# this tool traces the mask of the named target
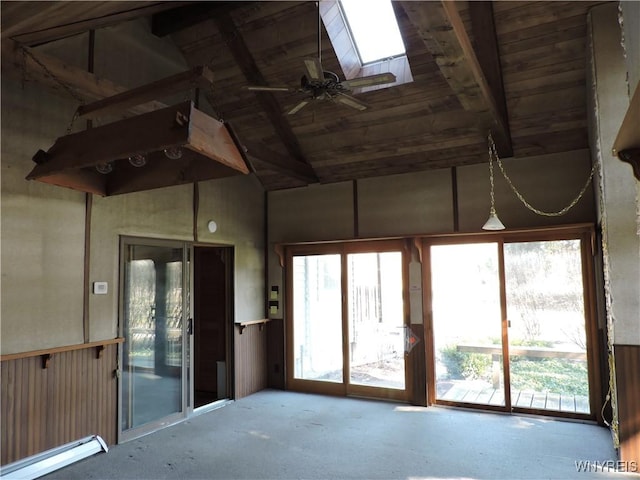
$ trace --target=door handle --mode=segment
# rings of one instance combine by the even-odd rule
[[[190,317],[187,321],[187,333],[188,335],[192,335],[193,333],[193,319],[191,318]]]

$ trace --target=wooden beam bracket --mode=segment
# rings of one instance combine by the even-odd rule
[[[280,267],[285,269],[285,253],[284,246],[281,244],[278,244],[274,245],[274,250],[277,255],[278,255]]]
[[[257,325],[259,326],[259,330],[262,331],[264,327],[264,325],[270,321],[269,317],[264,319],[252,320],[253,321],[237,322],[235,325],[239,327],[239,334],[242,334],[245,328],[252,325]]]
[[[640,148],[632,148],[618,152],[618,158],[622,161],[627,163],[631,165],[635,178],[640,182]]]
[[[41,355],[42,367],[42,369],[47,369],[49,366],[52,356],[53,355],[48,353],[46,354]]]
[[[619,130],[613,146],[612,153],[618,157],[618,159],[631,165],[635,179],[640,180],[640,85],[639,83],[630,101],[629,106]]]
[[[423,262],[423,241],[421,237],[413,237],[413,245],[416,250],[419,261],[421,265]]]

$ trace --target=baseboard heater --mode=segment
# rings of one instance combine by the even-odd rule
[[[103,451],[108,453],[108,447],[102,438],[97,435],[92,435],[23,459],[13,463],[3,466],[0,470],[0,479],[35,479],[95,454]]]

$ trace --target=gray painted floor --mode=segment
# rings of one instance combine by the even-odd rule
[[[609,430],[593,425],[533,417],[513,416],[435,407],[425,408],[371,400],[332,397],[267,390],[242,399],[219,409],[121,445],[49,475],[48,479],[404,479],[556,479],[627,478],[624,474],[603,471],[577,472],[576,461],[602,462],[616,459]]]

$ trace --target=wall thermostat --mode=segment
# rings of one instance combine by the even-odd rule
[[[99,295],[103,295],[108,293],[108,282],[94,282],[93,285],[93,294]]]

